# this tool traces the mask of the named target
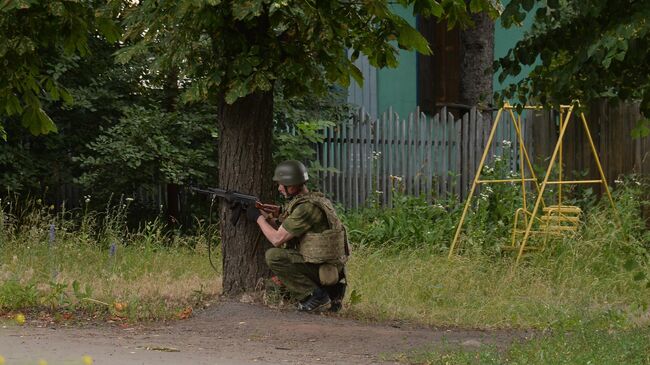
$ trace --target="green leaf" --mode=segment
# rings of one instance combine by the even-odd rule
[[[517,10],[514,14],[514,21],[519,24],[521,24],[525,19],[527,15],[526,12],[520,11]]]
[[[413,5],[413,11],[414,15],[421,15],[427,17],[433,16],[437,18],[443,17],[444,10],[443,6],[439,2],[435,0],[416,0]]]
[[[356,81],[360,88],[363,88],[364,80],[364,78],[362,72],[354,63],[350,62],[349,65],[350,74],[355,81]]]
[[[8,116],[17,115],[19,115],[23,113],[23,109],[21,105],[20,101],[15,95],[11,94],[7,97],[6,105],[5,106],[5,110]]]
[[[243,1],[239,1],[234,1],[232,6],[232,10],[234,19],[238,20],[251,19],[259,16],[262,12],[262,0],[247,0]]]
[[[400,24],[399,28],[398,43],[401,46],[407,49],[415,48],[419,52],[426,55],[431,55],[432,53],[428,42],[419,32],[404,21]]]
[[[631,134],[633,138],[643,138],[649,136],[650,136],[650,119],[642,119],[638,121],[637,122],[636,126],[632,129]]]
[[[47,134],[51,132],[58,132],[57,127],[47,114],[39,107],[28,106],[25,110],[22,116],[22,125],[30,130],[33,135],[38,135]]]
[[[506,72],[501,72],[498,76],[498,81],[501,85],[504,82],[508,75]]]
[[[362,296],[361,295],[356,289],[353,289],[350,295],[350,305],[354,305],[360,303],[361,301]]]
[[[535,0],[523,0],[522,2],[522,6],[525,11],[531,11],[534,6],[534,4]]]
[[[261,72],[257,72],[254,76],[255,87],[260,90],[267,91],[271,90],[272,86],[272,83],[269,78],[267,74]]]
[[[118,25],[111,19],[103,17],[96,18],[96,24],[97,28],[100,32],[106,39],[110,43],[115,43],[120,39],[121,35],[121,31]]]
[[[482,11],[483,6],[481,2],[483,0],[471,0],[470,3],[470,11],[473,13],[478,13]]]
[[[63,88],[59,88],[58,91],[60,95],[64,102],[65,103],[69,105],[73,103],[73,99],[69,92]]]
[[[60,96],[59,92],[56,86],[51,78],[48,78],[46,82],[45,83],[45,90],[49,93],[52,100],[58,100]]]
[[[252,90],[249,89],[248,84],[248,78],[246,81],[239,79],[237,79],[232,81],[225,95],[225,101],[229,104],[233,104],[236,100],[249,94]]]

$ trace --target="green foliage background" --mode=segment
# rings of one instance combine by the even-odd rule
[[[578,0],[511,0],[501,15],[502,23],[507,27],[520,24],[528,17],[534,17],[532,28],[521,41],[502,58],[494,63],[501,83],[506,77],[520,75],[523,66],[536,64],[528,75],[496,96],[496,100],[517,98],[522,104],[532,100],[555,106],[577,100],[586,105],[593,100],[604,98],[613,101],[639,102],[641,111],[645,117],[639,123],[635,131],[635,136],[646,136],[650,134],[650,102],[650,80],[647,66],[650,62],[650,24],[647,20],[650,16],[650,2],[643,0],[595,0],[586,2]]]

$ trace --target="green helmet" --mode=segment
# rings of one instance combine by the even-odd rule
[[[282,162],[276,167],[275,172],[273,177],[273,181],[286,186],[294,186],[304,184],[309,178],[307,170],[305,166],[300,162],[296,160],[288,160]]]

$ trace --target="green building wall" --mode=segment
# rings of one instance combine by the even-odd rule
[[[379,115],[386,111],[392,106],[394,112],[398,113],[400,117],[405,118],[409,113],[414,112],[417,106],[417,72],[416,52],[399,49],[399,67],[392,69],[385,68],[377,70],[377,102]],[[412,14],[412,10],[401,7],[395,7],[395,13],[406,19],[414,28],[416,25],[416,19]]]
[[[405,117],[417,108],[417,58],[415,52],[399,49],[399,66],[394,69],[385,69],[375,70],[377,91],[373,93],[377,98],[377,111],[380,115],[392,106],[394,112],[398,113],[401,117]],[[501,25],[501,21],[497,19],[495,23],[495,40],[494,53],[495,59],[505,56],[510,49],[523,37],[525,30],[530,28],[531,20],[527,18],[527,23],[520,27],[513,27],[506,29]],[[405,18],[412,26],[416,26],[416,21],[410,9],[405,9],[401,7],[396,7],[395,12]],[[506,79],[502,85],[498,81],[498,75],[494,74],[494,90],[496,91],[517,80],[513,78]]]

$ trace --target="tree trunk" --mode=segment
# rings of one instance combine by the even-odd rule
[[[236,101],[233,105],[222,104],[220,109],[219,132],[219,187],[228,190],[234,190],[257,196],[263,201],[269,201],[273,198],[274,185],[271,179],[273,167],[272,162],[273,96],[272,92],[258,92]],[[264,253],[270,246],[256,224],[249,222],[242,215],[235,227],[231,223],[232,212],[226,204],[222,204],[220,209],[223,261],[223,291],[227,296],[255,290],[260,279],[267,276],[270,272],[264,261]]]
[[[480,102],[485,103],[491,103],[493,90],[493,77],[492,66],[494,59],[494,23],[487,14],[482,13],[472,15],[475,26],[462,31],[461,34],[461,72],[460,103],[468,105],[475,105]]]

